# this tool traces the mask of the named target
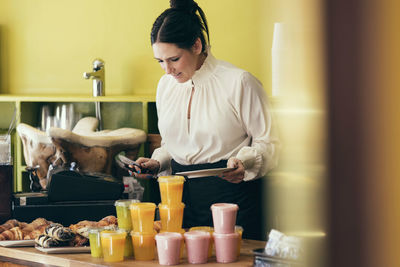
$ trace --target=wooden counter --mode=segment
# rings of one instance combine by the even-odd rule
[[[100,259],[92,258],[90,253],[76,254],[47,254],[39,251],[33,247],[21,248],[10,248],[0,247],[0,266],[19,266],[3,262],[11,262],[16,264],[32,266],[68,266],[73,267],[92,266],[96,267],[107,266],[118,266],[122,267],[135,266],[160,266],[158,260],[148,261],[136,261],[131,259],[116,263],[106,263]],[[243,240],[241,250],[241,254],[237,262],[227,264],[226,266],[253,266],[253,257],[252,250],[258,248],[265,247],[266,242],[253,240]],[[224,266],[224,265],[216,262],[215,256],[213,256],[205,266]],[[181,261],[179,266],[188,266],[192,267],[196,265],[188,263],[185,256]]]

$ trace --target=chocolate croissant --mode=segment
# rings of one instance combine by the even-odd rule
[[[56,247],[60,245],[60,243],[56,240],[51,237],[44,234],[42,234],[35,239],[35,243],[40,246],[44,248]]]
[[[60,224],[50,224],[45,230],[45,234],[58,241],[67,241],[72,240],[75,234],[69,228],[65,227],[64,227]]]

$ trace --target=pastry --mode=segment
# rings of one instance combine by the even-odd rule
[[[51,224],[45,228],[45,234],[54,239],[58,241],[68,241],[72,239],[75,235],[70,228],[64,227],[60,224]]]
[[[12,228],[16,226],[19,226],[19,222],[17,220],[13,219],[6,221],[4,224],[0,225],[0,233],[1,233]]]
[[[5,231],[0,234],[0,241],[7,240],[23,240],[24,235],[23,234],[20,228],[17,226]]]
[[[56,247],[60,245],[60,243],[58,241],[51,237],[44,234],[42,234],[35,239],[35,243],[40,246],[44,248]]]

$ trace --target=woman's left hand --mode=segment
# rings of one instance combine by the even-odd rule
[[[244,177],[245,171],[243,164],[240,160],[235,158],[232,158],[228,160],[227,167],[230,168],[235,168],[234,170],[230,171],[223,172],[219,177],[228,181],[232,183],[238,183],[242,182]]]

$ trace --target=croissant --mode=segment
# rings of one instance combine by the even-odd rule
[[[34,220],[29,224],[35,229],[37,229],[39,227],[43,225],[48,225],[52,222],[50,222],[43,218],[38,218]]]
[[[14,234],[9,230],[8,230],[4,231],[4,232],[0,234],[0,241],[8,240],[12,240],[13,237],[14,239]]]
[[[85,221],[81,221],[76,224],[73,224],[68,227],[72,230],[72,231],[76,233],[79,229],[86,227],[90,228],[91,227],[98,227],[97,224],[97,222],[84,220]]]
[[[82,236],[78,234],[70,241],[69,240],[69,245],[74,247],[78,247],[88,245],[89,243],[89,239]]]
[[[14,238],[15,236],[14,240],[23,240],[24,238],[24,236],[20,228],[21,227],[13,227],[15,228],[11,228],[10,231],[14,233]]]
[[[99,223],[102,222],[106,222],[108,226],[109,225],[113,225],[111,224],[117,225],[118,223],[118,221],[116,217],[112,215],[108,216],[107,216],[100,220]]]
[[[39,236],[43,234],[44,234],[45,230],[47,226],[48,225],[43,225],[41,226],[40,226],[34,230],[25,235],[24,238],[26,240],[34,239]]]
[[[34,226],[30,224],[27,224],[23,229],[22,227],[22,232],[26,235],[27,235],[33,231],[35,230]]]
[[[20,228],[17,226],[5,231],[4,232],[0,234],[0,240],[23,240],[24,238],[24,236]]]
[[[0,225],[0,233],[1,233],[14,227],[19,226],[19,222],[17,220],[13,219],[6,221],[4,224]]]

